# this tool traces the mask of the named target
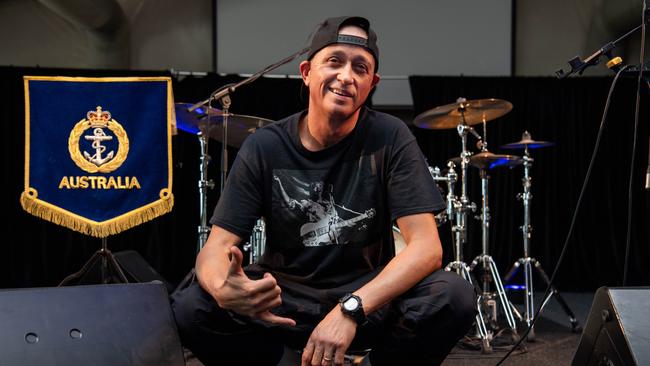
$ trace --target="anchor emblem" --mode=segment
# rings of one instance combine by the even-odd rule
[[[109,141],[113,139],[113,136],[106,135],[102,128],[98,128],[100,127],[94,129],[92,136],[83,136],[87,140],[92,140],[92,148],[95,149],[95,154],[91,155],[85,151],[83,153],[85,158],[96,165],[100,166],[112,159],[114,155],[114,151],[110,151],[106,157],[102,159],[102,153],[106,150],[106,146],[101,145],[102,141]]]
[[[116,120],[111,118],[111,113],[107,111],[103,111],[101,106],[97,106],[95,111],[88,111],[86,118],[77,123],[71,132],[68,142],[68,148],[72,159],[78,167],[90,173],[107,173],[115,170],[125,161],[129,150],[129,141],[125,130]],[[81,152],[79,145],[80,139],[84,132],[92,128],[92,134],[82,136],[84,140],[91,141],[91,146],[94,150],[94,154],[85,151]],[[116,136],[119,146],[117,152],[111,150],[106,154],[107,147],[103,143],[113,140]],[[106,134],[105,129],[110,129],[114,136]]]

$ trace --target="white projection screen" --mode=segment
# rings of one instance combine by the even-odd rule
[[[411,105],[411,98],[406,77],[410,75],[475,76],[502,76],[511,74],[511,0],[482,1],[478,0],[421,0],[389,1],[367,0],[216,0],[216,48],[217,72],[224,73],[250,74],[286,57],[308,45],[308,38],[318,22],[328,17],[344,15],[360,15],[368,18],[377,33],[380,52],[380,74],[383,78],[372,101],[377,105]],[[298,75],[298,59],[273,71],[274,75]]]

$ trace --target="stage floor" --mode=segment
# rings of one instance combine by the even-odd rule
[[[530,365],[543,366],[548,365],[559,366],[570,365],[579,342],[581,334],[572,332],[570,323],[567,316],[555,299],[552,298],[547,304],[535,327],[536,335],[536,341],[527,343],[525,351],[515,351],[502,365]],[[479,351],[470,351],[456,347],[444,362],[442,366],[472,366],[495,365],[506,354],[507,350],[499,350],[491,354],[483,354]],[[574,313],[581,328],[584,327],[593,299],[594,293],[560,293]],[[540,303],[543,293],[535,293],[535,303],[537,307]],[[523,333],[523,325],[520,329],[520,333]]]
[[[570,365],[580,338],[580,333],[573,333],[567,316],[555,299],[551,298],[542,312],[542,316],[536,326],[536,341],[527,343],[525,351],[518,351],[512,354],[503,365],[514,365],[559,366]],[[495,365],[505,354],[506,350],[496,350],[491,354],[483,354],[480,350],[476,351],[456,347],[442,365],[447,366],[472,366]],[[579,322],[580,327],[584,327],[593,299],[594,293],[572,293],[568,292],[561,295],[574,313]],[[278,366],[295,366],[299,359],[294,355],[285,354]],[[187,353],[187,366],[203,366],[200,362],[191,356],[191,353]],[[537,307],[541,301],[542,293],[535,293],[535,303]],[[367,357],[360,366],[372,366]],[[511,301],[517,303],[518,298],[511,296]],[[408,359],[403,363],[408,365]]]

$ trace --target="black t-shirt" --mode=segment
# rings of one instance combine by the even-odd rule
[[[258,263],[262,268],[271,272],[283,283],[289,282],[301,287],[305,286],[315,289],[334,289],[344,287],[360,287],[355,283],[368,281],[367,276],[384,265],[395,255],[392,232],[392,222],[402,216],[439,210],[446,206],[436,188],[414,137],[402,121],[394,117],[364,107],[353,131],[341,141],[321,151],[313,152],[304,148],[298,135],[298,123],[304,112],[298,113],[259,130],[247,138],[239,152],[231,170],[221,197],[210,222],[244,238],[248,237],[257,219],[264,217],[266,225],[265,251]]]

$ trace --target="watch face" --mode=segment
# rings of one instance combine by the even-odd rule
[[[343,305],[344,308],[349,311],[353,311],[357,309],[359,305],[358,300],[354,298],[350,298],[344,302]]]

